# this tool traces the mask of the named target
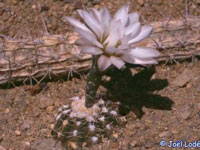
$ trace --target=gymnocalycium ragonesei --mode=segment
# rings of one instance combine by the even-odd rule
[[[86,100],[86,106],[90,108],[93,104],[96,94],[98,88],[104,71],[108,69],[110,66],[114,66],[120,69],[125,65],[125,62],[133,64],[147,65],[150,64],[158,64],[154,57],[158,57],[160,55],[158,51],[152,48],[142,47],[136,46],[136,44],[149,36],[153,27],[146,25],[141,25],[139,21],[139,16],[137,12],[129,13],[129,6],[125,5],[120,8],[115,14],[112,18],[107,8],[102,8],[98,10],[94,8],[87,10],[78,10],[78,13],[84,22],[81,22],[78,20],[71,17],[66,17],[67,21],[74,26],[74,31],[80,34],[80,38],[75,43],[81,48],[81,52],[91,54],[92,56],[92,67],[87,77],[87,82],[85,94]]]

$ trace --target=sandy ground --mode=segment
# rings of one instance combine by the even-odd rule
[[[159,144],[161,140],[170,141],[187,140],[189,143],[200,139],[200,62],[197,60],[193,62],[183,62],[179,64],[167,65],[161,65],[154,68],[142,69],[136,75],[126,78],[128,75],[124,73],[119,73],[120,78],[118,81],[114,78],[110,85],[106,86],[106,90],[112,94],[115,99],[124,100],[134,108],[130,111],[126,112],[127,123],[124,127],[116,126],[111,137],[98,144],[84,149],[103,150],[129,150],[162,149]],[[55,147],[55,142],[51,136],[51,127],[55,122],[55,117],[60,106],[71,103],[70,97],[81,96],[86,84],[86,74],[82,75],[68,80],[61,79],[53,81],[44,82],[42,86],[37,89],[30,89],[30,85],[20,85],[14,88],[0,88],[0,150],[61,150],[62,148],[58,143]],[[103,0],[97,4],[93,4],[89,1],[86,1],[82,4],[78,2],[63,0],[51,0],[47,1],[43,0],[34,1],[26,0],[12,0],[8,1],[4,0],[0,2],[0,34],[17,39],[26,38],[34,38],[46,34],[62,34],[68,31],[67,25],[63,22],[61,18],[67,15],[76,15],[75,10],[84,7],[96,7],[107,6],[113,14],[122,4],[130,3],[131,10],[137,11],[143,16],[143,20],[147,21],[164,20],[169,17],[176,18],[186,17],[186,10],[185,0],[143,0],[125,1],[121,0],[109,1]],[[192,0],[188,2],[188,15],[200,15],[200,2],[197,0]],[[47,31],[42,21],[46,22]]]

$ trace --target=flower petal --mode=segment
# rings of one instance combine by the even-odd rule
[[[91,32],[85,25],[76,19],[69,17],[65,17],[64,20],[68,21],[68,22],[74,26],[74,27],[79,28],[85,31],[90,32]]]
[[[156,60],[152,58],[144,59],[136,58],[131,55],[126,54],[121,57],[125,62],[133,64],[147,65],[148,64],[157,64],[157,61]]]
[[[112,56],[110,58],[111,63],[119,69],[123,67],[125,63],[122,61],[123,60],[118,57]]]
[[[98,55],[103,53],[102,50],[96,47],[88,46],[85,46],[81,47],[81,52],[90,54],[94,55]]]
[[[139,14],[136,12],[132,12],[134,13],[130,13],[128,16],[128,17],[130,24],[134,23],[139,22]]]
[[[157,64],[159,63],[154,59],[139,59],[135,58],[135,60],[134,64],[146,65]]]
[[[105,71],[111,64],[111,62],[109,58],[110,57],[104,56],[106,55],[101,55],[99,59],[98,60],[98,66],[101,71]]]
[[[137,47],[135,48],[130,50],[129,54],[133,56],[134,57],[142,59],[151,58],[160,56],[160,54],[157,50],[150,48],[141,47]]]
[[[103,31],[102,30],[101,26],[99,25],[101,24],[98,20],[98,18],[95,18],[91,10],[91,12],[88,12],[84,10],[82,10],[81,15],[84,21],[94,33],[97,33],[95,34],[99,37],[101,36]]]
[[[77,40],[76,40],[75,44],[79,46],[92,45],[93,45],[91,42],[86,39],[81,37],[82,38],[80,38]]]
[[[140,23],[138,22],[136,23],[130,24],[125,30],[125,35],[131,34],[133,36],[138,32],[140,27]]]
[[[112,20],[111,23],[109,35],[105,41],[104,43],[107,43],[107,47],[114,47],[122,36],[123,31],[122,26],[122,25],[121,21],[118,21]]]
[[[122,23],[124,27],[126,25],[128,20],[128,15],[129,7],[130,6],[126,5],[122,7],[115,13],[114,19],[117,21],[120,20]]]
[[[95,35],[89,33],[84,31],[85,30],[78,29],[80,28],[75,28],[74,30],[79,33],[82,37],[86,39],[96,46],[100,48],[103,48],[102,44],[98,42],[95,36]]]
[[[142,26],[141,31],[138,35],[139,36],[137,36],[129,41],[128,43],[131,44],[138,42],[144,39],[150,35],[152,28],[153,27],[147,26]]]
[[[114,47],[110,47],[106,48],[106,53],[110,54],[110,55],[118,51],[118,49]]]
[[[102,26],[104,30],[104,34],[107,35],[109,31],[110,21],[111,23],[111,17],[109,12],[107,8],[103,8],[100,10],[101,16],[101,20]]]
[[[121,58],[123,60],[128,63],[134,64],[135,62],[135,58],[134,57],[130,55],[125,53]]]
[[[78,9],[77,11],[80,17],[83,18],[82,11],[82,9]]]
[[[101,12],[94,8],[91,9],[94,17],[97,18],[97,19],[100,24],[102,20],[101,16]]]

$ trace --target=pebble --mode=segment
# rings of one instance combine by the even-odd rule
[[[39,139],[37,140],[32,144],[31,149],[38,150],[63,150],[65,149],[61,146],[60,142],[58,142],[52,139]]]
[[[36,5],[34,5],[36,4],[32,5],[32,9],[36,9]]]
[[[172,80],[172,84],[177,87],[184,87],[185,86],[191,81],[193,74],[194,73],[190,72],[192,71],[187,69],[185,70],[179,75],[178,76],[173,82]]]
[[[41,129],[41,132],[44,137],[50,137],[51,135],[51,131],[48,129]]]
[[[32,121],[30,120],[25,120],[21,126],[21,130],[26,130],[30,128],[32,123]]]
[[[112,136],[113,137],[116,139],[118,139],[118,134],[117,133],[113,133]]]
[[[50,97],[42,96],[39,101],[39,107],[43,109],[44,108],[49,107],[47,106],[52,106],[54,104],[54,100],[51,98]]]
[[[182,120],[183,119],[185,120],[189,119],[189,118],[191,114],[192,113],[188,110],[181,113]]]
[[[5,112],[7,115],[10,111],[8,107],[5,111]]]
[[[138,0],[138,2],[142,7],[144,4],[144,0]]]
[[[54,106],[48,106],[46,110],[48,114],[51,114],[53,112],[54,108]]]
[[[30,142],[26,141],[25,143],[24,141],[25,146],[30,146],[31,145]]]
[[[163,138],[161,137],[170,137],[171,136],[171,132],[169,131],[165,131],[161,133],[160,132],[159,137]]]
[[[6,150],[1,144],[0,146],[0,150]]]
[[[20,136],[21,136],[21,132],[18,130],[16,130],[15,133],[15,135]]]
[[[60,107],[61,104],[60,103],[58,100],[55,100],[55,107]]]
[[[170,131],[174,134],[178,134],[180,132],[176,129],[174,128]]]
[[[130,145],[133,147],[135,147],[137,143],[137,141],[133,141],[129,143],[131,144]]]

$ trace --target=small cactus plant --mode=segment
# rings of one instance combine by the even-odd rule
[[[72,106],[67,105],[63,105],[60,109],[59,107],[59,112],[56,118],[56,123],[52,131],[52,134],[54,138],[61,141],[65,148],[66,147],[70,147],[74,149],[76,149],[85,146],[89,146],[93,144],[101,142],[101,139],[105,137],[109,137],[110,136],[112,132],[112,128],[120,122],[119,118],[119,114],[117,111],[117,107],[113,108],[113,104],[112,104],[101,99],[97,104],[90,108],[85,107],[84,103],[85,99],[84,97],[80,99],[77,96],[73,101],[71,105]],[[114,105],[117,106],[119,105]]]

